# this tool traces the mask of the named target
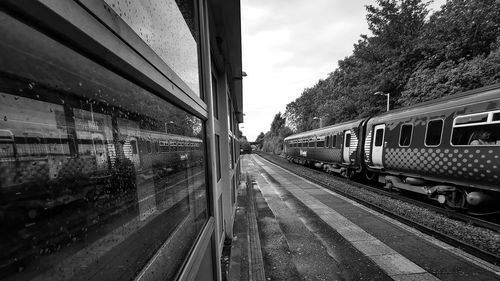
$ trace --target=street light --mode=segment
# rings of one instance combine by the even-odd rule
[[[387,96],[387,111],[391,110],[390,109],[390,103],[389,105],[390,99],[390,93],[384,93],[380,91],[378,91],[373,94],[375,95],[383,95]]]
[[[323,124],[323,118],[321,117],[313,117],[313,120],[319,120],[319,128],[322,128]]]
[[[165,122],[165,133],[169,133],[168,126],[169,125],[171,125],[175,123],[172,121],[167,121],[169,122]]]

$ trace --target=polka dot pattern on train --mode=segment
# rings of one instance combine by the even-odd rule
[[[447,148],[443,149],[439,148],[389,148],[385,150],[384,162],[387,169],[392,169],[414,171],[420,171],[430,174],[443,175],[481,181],[495,182],[499,181],[500,171],[500,161],[499,156],[492,148],[480,148],[472,147],[467,149],[459,148]]]

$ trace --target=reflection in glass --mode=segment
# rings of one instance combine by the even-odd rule
[[[197,118],[18,21],[3,15],[0,30],[5,36],[0,45],[0,176],[0,280],[69,280],[74,278],[89,280],[131,280],[140,272],[160,247],[164,248],[165,272],[161,273],[165,281],[174,278],[184,262],[208,218],[204,160],[203,121]]]

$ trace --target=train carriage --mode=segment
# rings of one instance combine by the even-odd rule
[[[479,207],[494,208],[500,197],[500,84],[474,90],[405,108],[394,110],[365,119],[347,122],[289,136],[285,140],[287,158],[294,162],[318,167],[327,171],[340,173],[351,179],[357,174],[364,174],[368,180],[377,180],[382,183],[389,189],[405,190],[426,195],[449,207],[457,209],[471,209]]]
[[[460,94],[402,109],[391,111],[369,119],[366,126],[367,134],[364,145],[368,176],[379,175],[379,180],[389,188],[394,187],[428,195],[451,207],[464,208],[486,204],[499,194],[500,170],[500,86],[497,85]]]
[[[360,153],[362,152],[361,146],[364,132],[363,129],[364,120],[360,119],[318,129],[293,135],[285,138],[286,150],[290,160],[302,164],[314,164],[316,167],[321,168],[328,172],[332,172],[339,173],[347,177],[352,178],[356,173],[361,171]]]

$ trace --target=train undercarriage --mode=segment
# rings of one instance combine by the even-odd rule
[[[382,184],[386,190],[396,192],[407,191],[420,194],[432,200],[437,202],[444,207],[450,209],[469,212],[472,211],[480,213],[489,213],[500,212],[495,204],[500,198],[500,194],[444,183],[429,181],[419,178],[400,175],[394,175],[368,170],[366,169],[362,170],[355,166],[343,165],[332,163],[326,163],[291,157],[289,156],[287,160],[294,163],[325,171],[331,174],[337,174],[349,180],[359,180]]]

